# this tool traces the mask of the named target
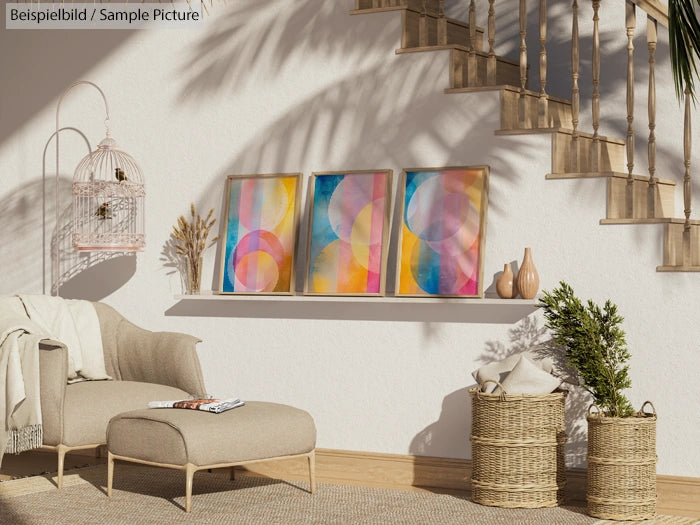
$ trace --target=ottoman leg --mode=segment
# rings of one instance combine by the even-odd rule
[[[191,509],[191,504],[193,483],[193,479],[196,469],[195,464],[187,463],[185,468],[186,476],[186,506],[185,510],[189,513]]]
[[[312,451],[308,456],[309,471],[310,481],[310,490],[311,494],[314,494],[316,489],[315,484],[315,451]]]
[[[113,479],[114,467],[114,460],[112,452],[108,452],[108,463],[107,461],[108,469],[107,492],[107,496],[111,498],[112,492]]]

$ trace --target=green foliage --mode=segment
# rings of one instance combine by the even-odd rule
[[[622,390],[631,387],[627,363],[630,357],[626,345],[625,334],[620,325],[624,319],[617,313],[617,306],[608,300],[602,309],[590,300],[584,305],[574,294],[573,288],[564,282],[560,282],[558,287],[549,292],[545,291],[539,305],[543,309],[547,327],[551,330],[556,344],[565,348],[567,362],[579,372],[582,386],[592,394],[596,403],[605,415],[612,417],[629,417],[635,413],[628,399],[622,394]]]
[[[671,62],[677,98],[680,100],[682,94],[687,86],[691,97],[695,100],[695,94],[694,79],[698,74],[695,57],[700,56],[700,26],[695,10],[700,4],[700,0],[668,0],[669,26],[669,42],[671,57]]]

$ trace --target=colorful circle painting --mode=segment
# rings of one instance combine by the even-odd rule
[[[399,265],[398,293],[410,295],[463,296],[480,296],[480,265],[486,207],[487,168],[451,168],[442,170],[406,171],[403,204],[403,222],[401,234],[401,255]]]

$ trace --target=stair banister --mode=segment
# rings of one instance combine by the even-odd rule
[[[497,61],[495,51],[495,34],[496,30],[495,17],[495,7],[494,9],[495,0],[489,0],[488,23],[488,35],[489,51],[487,63],[487,85],[496,85],[496,75]]]
[[[540,92],[538,102],[538,126],[543,128],[548,126],[548,99],[546,91],[547,65],[546,34],[547,36],[547,0],[540,0],[539,11],[539,38],[540,42],[539,64],[540,86]]]
[[[635,141],[633,124],[634,122],[634,47],[633,42],[636,25],[636,13],[635,4],[630,0],[626,0],[625,5],[625,9],[627,44],[627,68],[626,91],[627,123],[626,151],[628,175],[626,189],[626,215],[629,217],[634,217],[634,155]]]
[[[419,47],[425,47],[429,45],[428,36],[427,5],[426,7],[427,0],[421,0],[421,11],[419,19]]]
[[[591,146],[591,157],[590,162],[591,166],[590,171],[595,172],[599,172],[600,150],[600,140],[598,131],[600,118],[600,94],[599,90],[600,74],[600,49],[599,26],[599,11],[601,0],[592,0],[594,13],[593,18],[593,34],[592,57],[592,81],[593,85],[592,106],[592,112],[593,138]]]
[[[440,0],[439,4],[439,8],[437,26],[437,36],[439,45],[447,45],[447,19],[445,15],[444,4],[445,6],[445,0]]]
[[[476,9],[475,0],[471,0],[469,8],[469,45],[468,68],[468,85],[472,87],[477,85],[477,76],[476,37]]]
[[[577,0],[573,0],[572,9],[572,44],[571,51],[572,73],[572,122],[571,159],[571,168],[574,173],[580,171],[579,158],[580,147],[579,146],[579,134],[578,129],[580,96],[578,83],[579,73],[579,38],[578,15],[578,4]]]
[[[519,116],[519,120],[524,128],[526,123],[525,94],[527,84],[527,45],[526,41],[527,31],[527,0],[519,0],[520,52],[519,60],[520,72],[520,85]]]
[[[654,217],[661,216],[661,210],[657,210],[656,204],[657,184],[657,180],[655,176],[656,168],[656,139],[655,135],[656,119],[656,94],[655,71],[655,52],[658,40],[657,21],[649,15],[647,15],[647,39],[649,54],[649,73],[648,96],[648,125],[649,129],[648,146],[648,163],[649,177],[648,196],[647,200],[648,204],[648,216],[652,218]]]
[[[691,159],[692,137],[691,122],[690,101],[691,97],[689,87],[686,85],[684,92],[685,100],[684,123],[684,163],[685,169],[683,190],[685,220],[683,234],[683,266],[691,266],[690,239],[691,192],[691,180],[690,173]]]

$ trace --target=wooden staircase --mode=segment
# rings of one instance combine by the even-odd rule
[[[397,54],[423,52],[450,52],[449,86],[444,93],[451,95],[496,90],[500,96],[500,128],[495,135],[551,134],[551,172],[546,175],[547,180],[606,178],[606,218],[600,221],[600,225],[659,224],[664,226],[663,264],[656,267],[658,271],[700,271],[700,220],[689,220],[690,206],[689,167],[684,182],[685,218],[674,217],[675,181],[653,177],[634,174],[630,169],[633,165],[634,136],[630,136],[632,107],[628,90],[628,136],[626,140],[598,135],[595,112],[593,133],[578,131],[578,37],[577,4],[574,0],[574,19],[572,33],[576,41],[572,55],[572,71],[576,72],[571,100],[546,95],[546,19],[542,20],[542,9],[547,3],[540,1],[540,93],[526,88],[528,71],[524,26],[527,15],[525,1],[521,0],[520,62],[494,55],[495,30],[494,1],[489,0],[489,26],[487,33],[488,50],[484,51],[484,29],[476,26],[475,1],[471,0],[469,23],[445,17],[443,0],[356,0],[356,8],[350,13],[356,15],[399,10],[402,17],[401,48],[396,50]],[[654,22],[651,38],[656,38],[656,19],[664,16],[663,9],[653,0],[627,0],[627,35],[633,34],[634,4],[640,5]],[[686,128],[689,128],[689,106],[686,102]],[[686,145],[686,166],[689,166],[689,145]],[[655,142],[652,125],[649,142]],[[598,39],[595,17],[594,42]],[[633,72],[628,71],[628,86],[631,77],[633,83]],[[594,98],[598,89],[594,78]],[[653,78],[653,53],[650,72]]]

